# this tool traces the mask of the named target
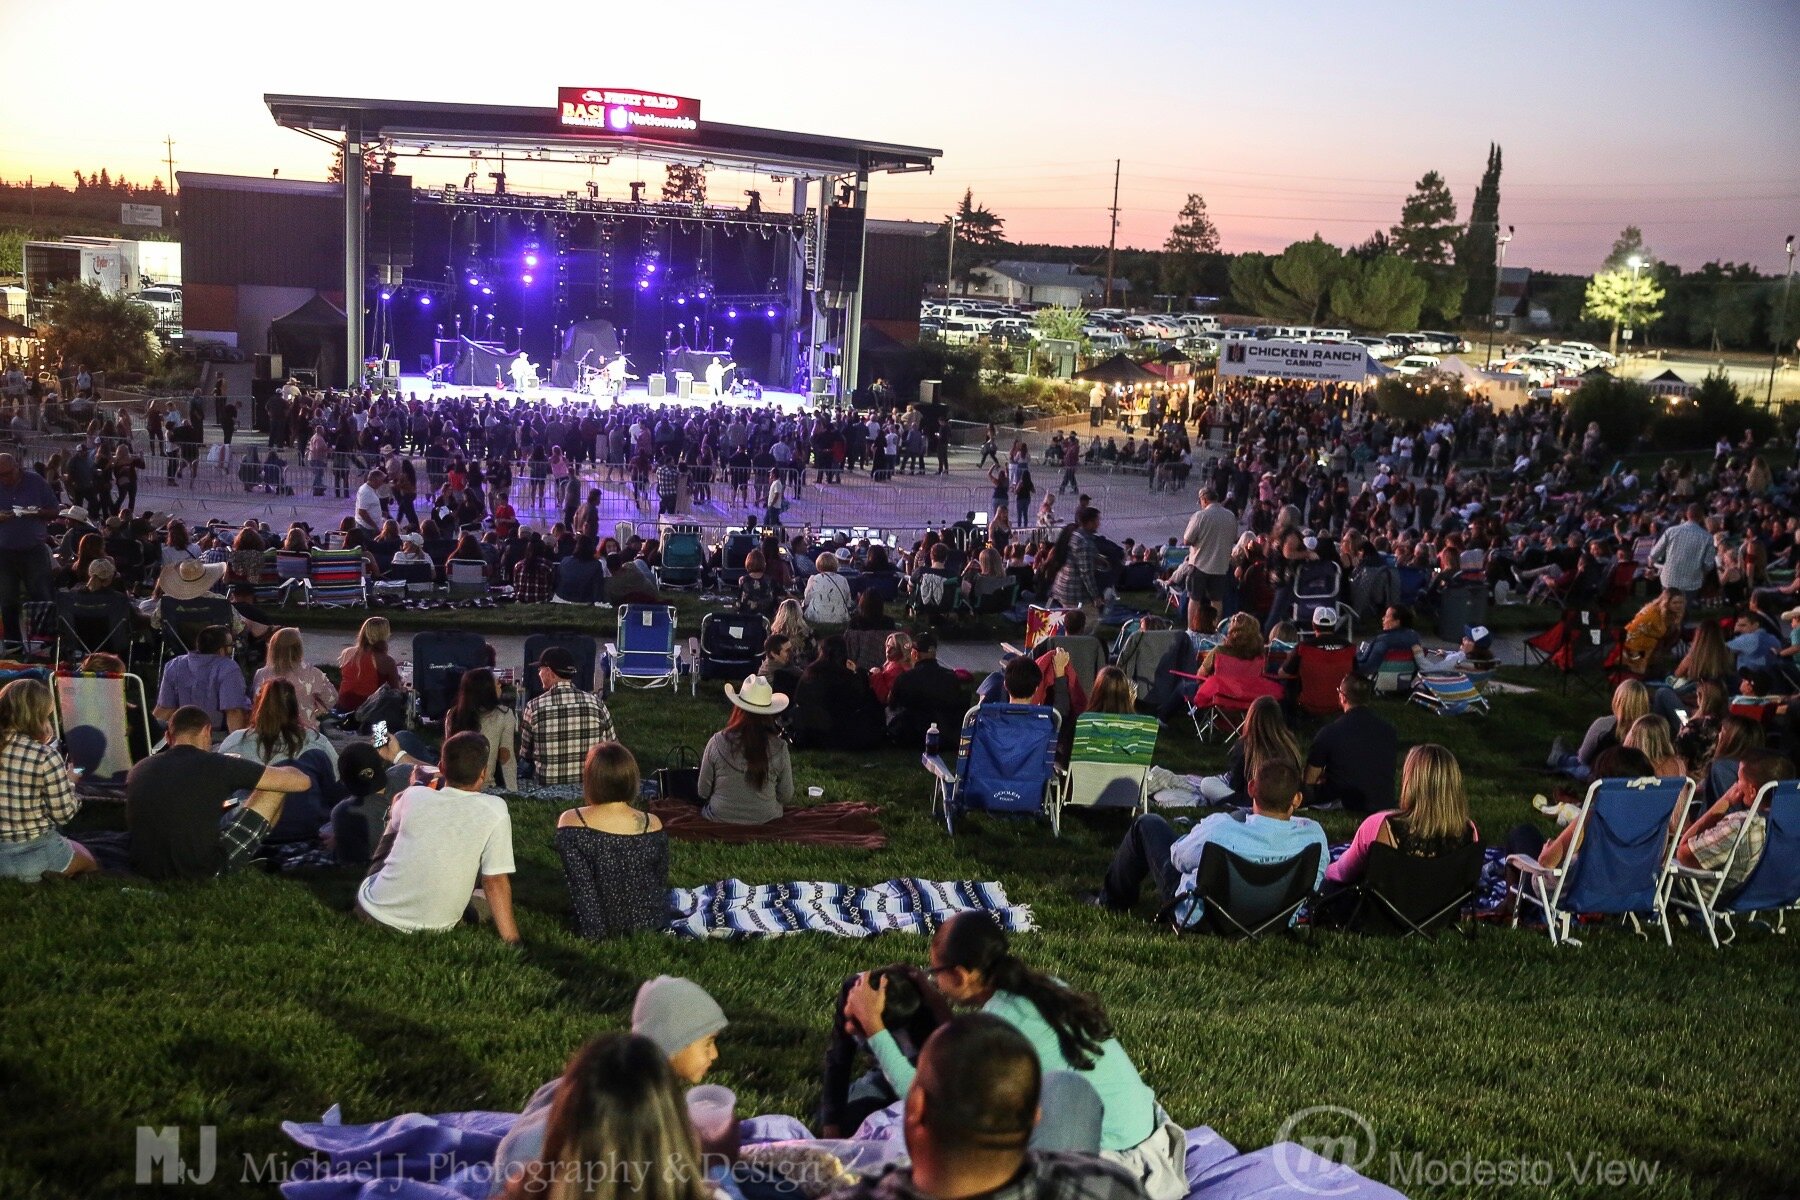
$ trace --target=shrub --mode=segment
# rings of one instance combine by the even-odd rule
[[[1375,387],[1374,396],[1376,407],[1384,415],[1408,423],[1423,423],[1457,415],[1466,407],[1468,399],[1460,380],[1433,373],[1417,376],[1392,375],[1382,378]]]

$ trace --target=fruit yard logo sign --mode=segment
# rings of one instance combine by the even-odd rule
[[[586,129],[618,135],[663,136],[688,136],[699,131],[700,102],[696,99],[618,89],[565,87],[559,89],[559,122],[564,128]]]

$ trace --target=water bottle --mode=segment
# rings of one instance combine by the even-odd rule
[[[927,729],[925,737],[925,754],[935,757],[939,754],[941,734],[938,724],[934,722]]]

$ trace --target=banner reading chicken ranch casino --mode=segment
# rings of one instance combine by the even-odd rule
[[[1243,376],[1329,382],[1363,382],[1368,372],[1367,350],[1361,345],[1326,344],[1271,340],[1242,339],[1224,342],[1218,361],[1218,373],[1222,376]]]

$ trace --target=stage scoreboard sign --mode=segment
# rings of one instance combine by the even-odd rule
[[[1224,342],[1218,362],[1218,374],[1222,376],[1242,376],[1320,381],[1362,382],[1368,373],[1367,349],[1357,344],[1333,344],[1268,340],[1244,339]]]
[[[585,129],[617,135],[654,137],[695,135],[699,130],[700,100],[627,89],[564,87],[559,89],[558,110],[560,126],[572,129]]]

